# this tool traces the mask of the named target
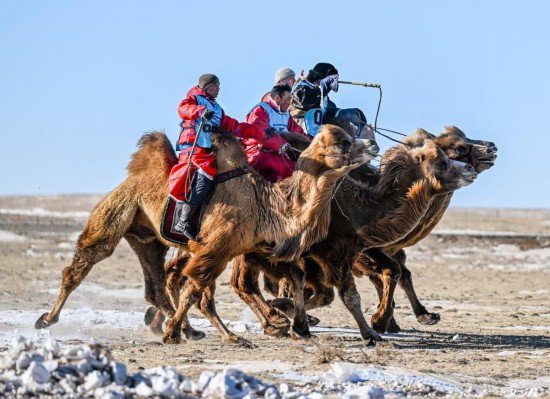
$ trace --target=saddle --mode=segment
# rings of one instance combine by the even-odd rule
[[[173,230],[173,228],[180,219],[181,209],[184,203],[183,201],[179,201],[174,197],[169,195],[164,210],[160,228],[161,236],[167,240],[177,244],[187,245],[189,240],[181,233]],[[198,234],[202,218],[204,211],[209,203],[216,185],[248,173],[248,169],[244,167],[236,169],[215,176],[212,187],[209,194],[203,202],[200,209],[194,216],[193,224]]]

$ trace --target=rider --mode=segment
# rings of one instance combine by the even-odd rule
[[[246,121],[259,126],[266,131],[270,131],[270,137],[262,142],[254,138],[250,138],[242,140],[249,163],[255,169],[270,182],[275,182],[291,175],[296,164],[287,155],[289,144],[278,132],[289,132],[298,133],[308,137],[303,130],[290,116],[288,109],[292,98],[290,86],[286,85],[275,85],[271,90],[269,100],[261,102],[252,108],[247,117]]]
[[[310,134],[317,134],[310,123],[313,119],[307,111],[317,112],[313,125],[317,127],[323,123],[332,123],[341,127],[349,133],[355,136],[360,136],[373,139],[375,135],[366,123],[366,118],[364,114],[361,110],[356,108],[346,109],[338,109],[328,96],[331,91],[338,92],[338,85],[339,76],[338,71],[331,63],[317,63],[315,67],[308,72],[306,79],[299,82],[295,85],[292,91],[292,100],[290,111],[292,116],[300,126]]]
[[[295,72],[291,69],[287,67],[283,67],[278,69],[275,74],[275,85],[288,85],[292,90],[292,88],[296,82],[296,76]],[[269,102],[271,92],[267,92],[262,98],[261,102]]]
[[[185,99],[181,101],[178,111],[182,121],[180,125],[182,129],[179,137],[177,149],[181,151],[179,155],[178,164],[173,167],[170,176],[170,194],[179,200],[183,200],[184,204],[181,211],[180,219],[173,229],[192,240],[196,240],[196,232],[191,222],[196,210],[202,203],[209,191],[217,170],[215,154],[212,150],[211,132],[221,128],[230,132],[240,138],[253,138],[260,141],[266,135],[261,126],[244,123],[240,123],[226,115],[221,107],[216,101],[220,88],[220,82],[217,76],[210,74],[203,74],[199,79],[198,85],[189,90]],[[198,128],[202,122],[202,130],[197,138]],[[191,170],[187,170],[190,157],[191,159]],[[191,151],[196,140],[195,152]]]

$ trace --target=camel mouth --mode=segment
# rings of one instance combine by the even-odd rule
[[[494,156],[485,158],[478,158],[477,161],[478,164],[481,164],[493,166],[497,157],[497,156],[495,153]]]

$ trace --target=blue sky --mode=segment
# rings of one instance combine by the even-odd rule
[[[179,133],[177,106],[202,73],[213,72],[221,78],[220,102],[227,114],[242,121],[247,112],[272,85],[275,70],[283,66],[306,71],[319,61],[330,62],[339,69],[341,79],[381,83],[384,92],[378,126],[408,133],[420,127],[437,134],[447,125],[457,125],[472,138],[492,140],[500,147],[497,163],[473,184],[455,193],[453,206],[548,208],[548,174],[546,142],[550,107],[550,2],[493,0],[457,1],[248,1],[232,2],[215,0],[207,2],[167,1],[47,1],[5,0],[0,3],[0,148],[0,195],[78,193],[107,193],[125,178],[125,167],[142,133],[152,130],[164,130],[174,141]],[[361,107],[372,122],[378,100],[376,90],[343,86],[331,98],[339,107]],[[393,143],[381,137],[379,143],[383,150]]]

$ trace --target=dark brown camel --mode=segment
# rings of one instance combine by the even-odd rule
[[[376,247],[397,241],[408,234],[427,210],[434,196],[452,191],[473,181],[476,175],[472,167],[463,163],[451,161],[435,143],[427,141],[422,148],[407,149],[403,146],[394,150],[378,183],[371,188],[346,176],[336,192],[333,200],[331,224],[327,238],[314,245],[304,255],[320,266],[321,270],[314,275],[307,276],[307,282],[313,284],[314,295],[305,302],[306,310],[322,306],[333,299],[332,287],[336,286],[343,302],[355,318],[364,339],[371,339],[370,329],[361,311],[359,297],[352,274],[352,265],[358,253],[371,247],[372,256],[387,266],[386,274],[391,278],[387,294],[391,300],[399,275],[399,266]],[[231,283],[236,291],[258,316],[267,333],[276,334],[277,330],[270,318],[274,311],[271,305],[279,306],[285,302],[277,299],[270,304],[265,301],[258,286],[258,269],[276,280],[286,276],[281,274],[287,268],[275,268],[268,265],[261,254],[248,254],[235,261]],[[391,317],[393,308],[385,307],[383,314],[387,321]],[[307,269],[307,260],[302,260],[302,267]]]
[[[358,276],[367,274],[375,285],[381,301],[378,310],[372,318],[373,327],[380,332],[398,332],[399,328],[392,317],[389,321],[379,317],[383,314],[387,314],[387,307],[391,306],[386,298],[389,287],[387,274],[388,264],[395,268],[395,261],[401,271],[399,283],[406,293],[412,305],[418,321],[424,324],[435,324],[439,319],[439,314],[429,313],[419,301],[412,285],[412,275],[405,265],[405,253],[402,248],[414,244],[427,235],[440,220],[449,203],[452,196],[452,192],[445,195],[435,196],[427,212],[419,221],[418,225],[406,237],[382,249],[394,259],[384,261],[379,252],[371,250],[364,251],[354,264],[353,273]],[[470,163],[478,173],[490,168],[495,162],[497,149],[494,143],[468,139],[461,130],[455,127],[448,127],[444,132],[436,137],[420,129],[415,133],[404,140],[409,146],[420,146],[425,139],[434,139],[450,158]],[[334,297],[332,290],[318,285],[316,276],[320,273],[320,267],[311,260],[307,262],[306,277],[309,286],[315,286],[317,301],[321,306],[331,303]],[[363,167],[351,173],[350,176],[369,185],[375,185],[380,178],[376,172]],[[264,278],[266,289],[274,295],[279,294],[280,288],[272,279]],[[314,295],[311,291],[307,295]],[[309,279],[308,275],[314,276]],[[385,157],[392,153],[390,151]],[[344,208],[348,205],[344,203]]]
[[[373,158],[378,149],[375,143],[353,139],[341,129],[334,126],[327,126],[300,157],[296,171],[288,180],[272,186],[251,169],[246,174],[227,181],[215,189],[209,204],[205,209],[199,241],[190,243],[189,250],[194,253],[188,286],[193,298],[200,299],[199,308],[221,332],[226,341],[240,341],[223,324],[216,314],[213,299],[215,277],[232,257],[253,248],[257,250],[266,246],[268,253],[276,254],[281,259],[292,259],[298,257],[304,248],[321,238],[328,225],[330,210],[330,198],[336,181],[356,166]],[[57,301],[51,311],[42,315],[36,322],[36,328],[45,328],[58,321],[60,311],[71,292],[79,285],[95,264],[111,255],[120,240],[124,237],[139,257],[145,279],[146,299],[171,318],[176,315],[166,289],[166,282],[163,264],[168,247],[175,245],[160,237],[159,228],[168,191],[168,174],[177,160],[169,141],[163,133],[151,133],[142,137],[129,165],[127,179],[104,198],[94,209],[78,241],[72,264],[63,270],[63,281]],[[246,157],[238,141],[228,133],[214,134],[214,141],[218,154],[218,174],[247,166]],[[165,337],[165,342],[179,342],[182,327],[188,336],[190,329],[184,314],[180,311],[172,322],[180,327]],[[197,298],[195,289],[202,289],[202,295]],[[294,295],[301,295],[298,288]]]

